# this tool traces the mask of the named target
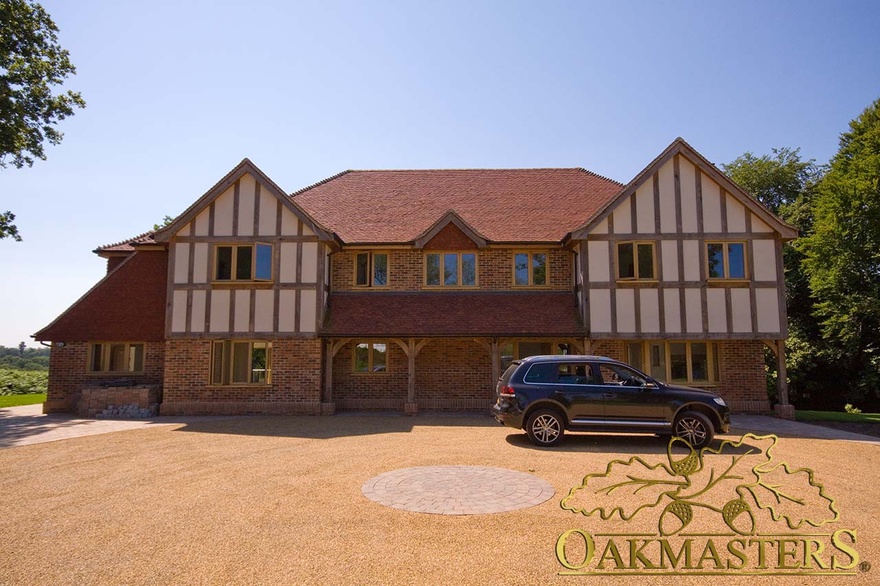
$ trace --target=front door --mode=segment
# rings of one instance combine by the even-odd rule
[[[662,395],[656,387],[646,387],[647,379],[640,373],[625,366],[614,364],[600,364],[598,368],[601,380],[605,405],[604,413],[608,424],[625,426],[629,423],[638,423],[643,424],[653,421],[660,423],[665,421],[665,415],[667,399]]]

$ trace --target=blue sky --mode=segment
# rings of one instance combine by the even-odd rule
[[[106,265],[90,250],[144,232],[166,215],[177,215],[243,158],[249,157],[286,191],[293,191],[346,169],[435,168],[583,167],[626,183],[679,135],[715,163],[729,162],[747,150],[762,155],[774,147],[801,147],[803,156],[824,164],[835,152],[849,121],[880,95],[880,2],[535,2],[491,1],[397,2],[288,2],[154,1],[148,3],[46,0],[43,4],[60,28],[60,39],[79,71],[67,86],[81,92],[89,106],[59,125],[66,138],[31,168],[0,170],[0,211],[13,210],[25,242],[0,241],[0,345],[14,346],[51,321],[102,277]]]

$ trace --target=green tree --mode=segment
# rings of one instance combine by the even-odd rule
[[[0,0],[0,168],[5,168],[8,160],[16,167],[31,166],[36,158],[46,159],[42,143],[59,144],[64,135],[55,128],[58,122],[73,114],[75,108],[86,107],[80,93],[71,91],[53,93],[54,87],[62,84],[65,79],[76,71],[69,58],[69,52],[59,46],[57,36],[58,28],[42,6],[31,0]],[[8,237],[21,241],[16,227],[12,222],[16,216],[8,211],[0,215],[0,239]]]
[[[835,347],[842,361],[846,363],[850,381],[844,395],[846,401],[872,407],[880,405],[880,98],[851,122],[849,131],[841,135],[839,150],[831,161],[828,171],[818,185],[813,207],[814,221],[812,234],[801,241],[799,246],[805,255],[804,264],[812,293],[816,298],[815,315],[819,320],[824,338]]]

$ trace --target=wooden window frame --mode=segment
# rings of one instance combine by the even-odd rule
[[[210,367],[210,385],[215,386],[221,386],[228,387],[233,386],[264,387],[272,385],[272,343],[266,340],[246,339],[226,339],[222,340],[213,340],[211,348]],[[235,344],[248,343],[249,364],[252,364],[254,348],[254,344],[263,344],[266,350],[265,381],[251,382],[253,371],[253,367],[249,368],[250,373],[248,382],[233,381],[235,360],[233,356]],[[221,374],[220,381],[216,380],[215,364],[217,360],[218,345],[221,356]],[[227,353],[227,344],[229,349]]]
[[[669,384],[695,384],[708,387],[720,384],[720,354],[717,341],[709,340],[647,340],[641,342],[642,371],[651,376],[651,362],[650,349],[652,344],[662,344],[663,348],[665,364],[665,382]],[[673,379],[671,377],[671,344],[685,344],[687,379]],[[692,344],[706,344],[707,350],[707,379],[694,379],[693,374],[693,363]],[[625,357],[629,362],[629,354]],[[715,376],[717,370],[719,377]]]
[[[550,286],[550,254],[548,250],[514,250],[512,256],[512,286],[518,288],[525,288],[529,287],[540,288],[546,288]],[[516,259],[518,255],[526,255],[528,260],[528,284],[517,284],[517,261]],[[545,256],[544,280],[544,284],[535,284],[534,279],[533,256],[541,254]]]
[[[635,281],[642,282],[657,282],[658,267],[657,264],[658,261],[656,252],[657,248],[655,241],[643,240],[628,240],[626,241],[619,241],[615,243],[614,251],[615,255],[615,269],[616,281],[623,282],[631,282]],[[620,274],[621,270],[620,255],[620,245],[632,244],[633,249],[634,277],[622,277]],[[641,277],[639,268],[638,249],[640,245],[649,245],[651,249],[652,263],[652,277]]]
[[[353,287],[360,288],[373,288],[386,289],[390,287],[391,273],[390,260],[391,256],[389,251],[355,251],[353,262]],[[375,285],[375,255],[384,255],[386,258],[386,283],[383,285]],[[358,257],[362,255],[368,255],[367,266],[367,272],[368,282],[365,284],[358,284]]]
[[[453,251],[455,250],[441,251],[436,250],[423,253],[423,286],[427,288],[438,289],[464,289],[471,290],[479,287],[479,254],[475,251]],[[445,255],[455,254],[458,258],[457,265],[457,281],[455,285],[448,285],[444,284],[444,277]],[[474,285],[461,285],[463,264],[461,258],[461,256],[471,254],[474,256]],[[428,270],[427,268],[428,258],[431,255],[439,255],[440,259],[440,284],[428,284]]]
[[[217,243],[213,245],[213,251],[212,283],[268,283],[273,282],[274,278],[273,262],[269,268],[270,273],[269,278],[256,278],[257,260],[257,251],[259,246],[265,246],[269,248],[270,254],[270,259],[274,258],[274,248],[272,244],[267,242],[250,242],[246,243]],[[251,247],[251,274],[249,279],[241,279],[237,278],[238,248]],[[228,247],[232,249],[232,253],[230,275],[229,279],[218,279],[219,259],[218,249]]]
[[[707,280],[716,282],[719,281],[733,281],[737,282],[748,281],[750,277],[749,271],[748,246],[745,241],[733,240],[729,241],[705,241],[706,252],[705,267]],[[743,270],[743,277],[730,277],[729,257],[729,246],[738,244],[742,246]],[[723,276],[717,277],[710,276],[710,256],[708,248],[712,245],[720,245],[723,247],[722,252],[722,268]]]
[[[114,375],[129,374],[144,374],[146,367],[146,342],[90,342],[87,368],[88,372],[95,374],[110,374]],[[110,352],[112,345],[124,345],[124,353],[126,357],[126,363],[132,347],[142,346],[141,370],[110,370]],[[95,355],[95,347],[100,345],[100,369],[94,369]]]
[[[388,374],[390,370],[389,358],[391,345],[385,341],[370,340],[366,341],[357,341],[352,344],[352,374],[359,375],[367,375],[372,376]],[[373,349],[375,345],[385,345],[385,361],[384,370],[378,371],[374,370],[373,357]],[[368,353],[367,370],[357,370],[357,348],[362,345],[367,345],[368,349]]]

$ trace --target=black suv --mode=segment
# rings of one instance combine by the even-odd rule
[[[641,432],[680,437],[697,449],[708,445],[716,433],[727,433],[730,425],[729,410],[723,399],[715,393],[699,389],[670,385],[657,381],[628,365],[606,357],[594,356],[566,355],[562,356],[536,356],[514,361],[501,377],[496,388],[497,401],[492,408],[493,416],[504,425],[525,430],[530,440],[538,446],[552,446],[561,441],[564,431]]]

